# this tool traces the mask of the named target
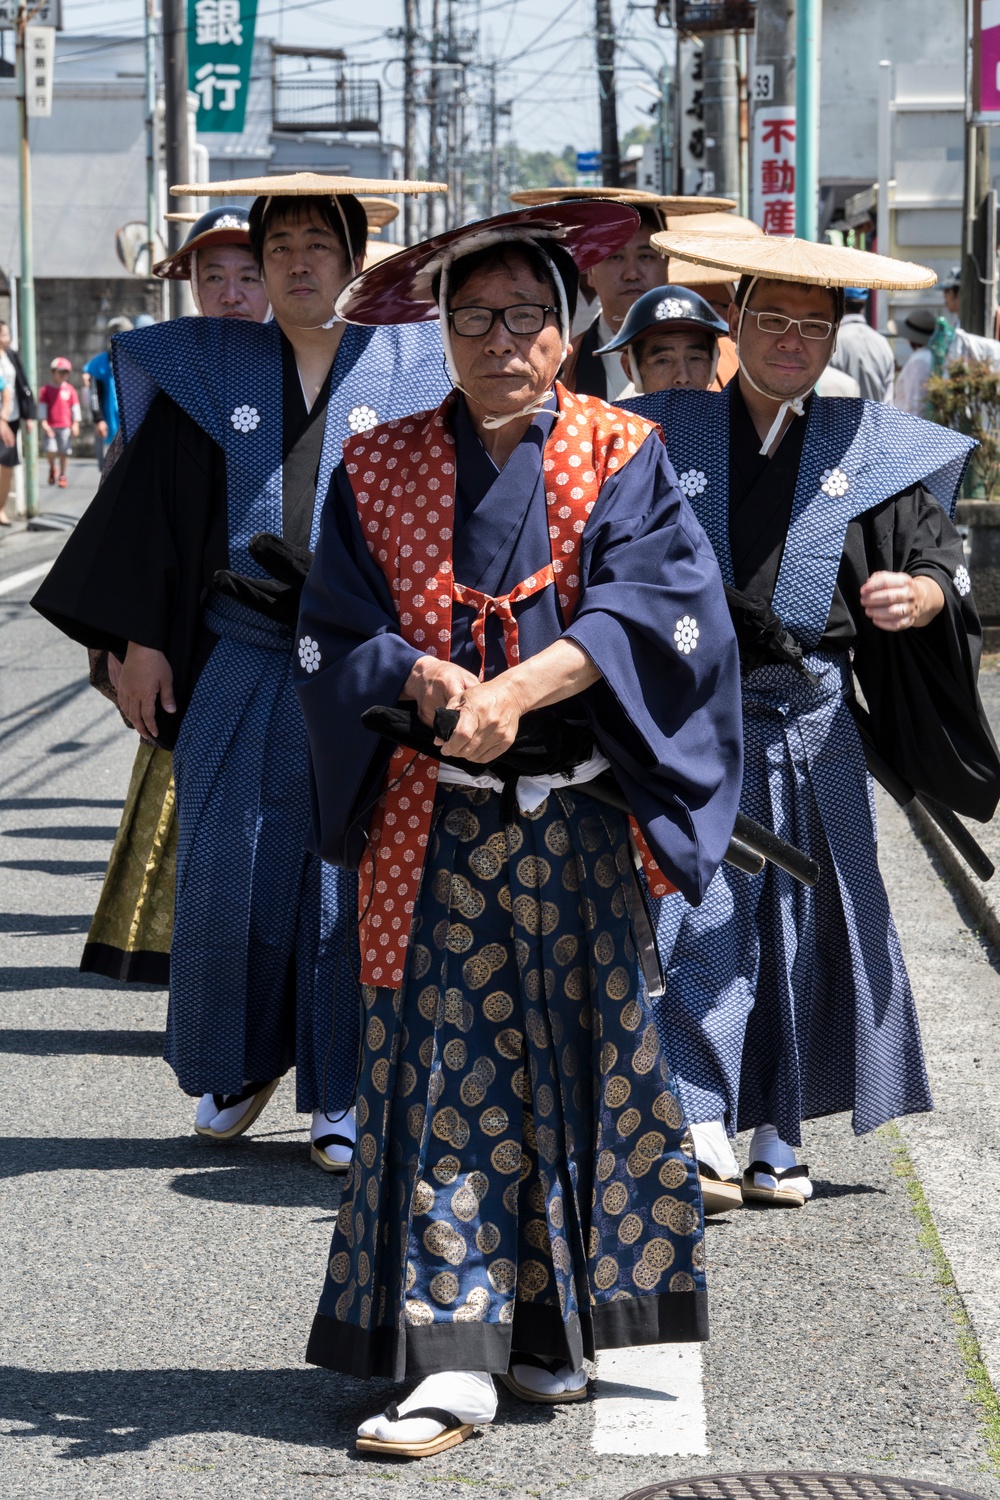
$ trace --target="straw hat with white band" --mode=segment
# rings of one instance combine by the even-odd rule
[[[802,416],[804,401],[812,387],[786,400],[761,387],[749,374],[740,356],[740,336],[747,304],[757,281],[782,282],[835,289],[862,287],[874,290],[923,290],[935,284],[937,275],[927,267],[854,249],[794,238],[762,235],[735,237],[683,229],[659,232],[651,237],[651,242],[662,254],[724,273],[722,279],[752,278],[741,303],[735,343],[741,371],[753,389],[768,399],[780,401],[778,413],[760,451],[767,454],[788,412]]]
[[[602,260],[626,243],[635,231],[639,219],[633,207],[616,201],[596,202],[592,200],[524,209],[459,227],[401,251],[398,255],[365,271],[345,288],[337,300],[336,313],[346,321],[364,325],[439,320],[447,367],[456,389],[462,389],[452,353],[447,304],[450,268],[459,260],[491,246],[529,244],[546,260],[558,298],[563,359],[569,346],[571,314],[566,288],[552,246],[569,255],[579,272]],[[547,404],[550,391],[523,411],[502,417],[488,417],[484,425],[498,427]]]

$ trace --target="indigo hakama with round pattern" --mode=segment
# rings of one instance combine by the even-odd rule
[[[505,828],[498,793],[444,786],[438,792],[405,985],[400,991],[366,989],[367,1024],[358,1108],[358,1148],[333,1243],[308,1359],[353,1374],[407,1377],[460,1368],[505,1372],[513,1350],[566,1360],[576,1369],[598,1349],[707,1337],[701,1206],[693,1150],[642,987],[627,912],[625,882],[632,880],[626,818],[575,789],[553,792],[538,809]]]

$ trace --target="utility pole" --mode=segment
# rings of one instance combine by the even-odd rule
[[[156,120],[155,27],[155,0],[146,0],[145,7],[145,117],[146,139],[146,207],[148,264],[147,275],[151,275],[155,255],[154,242],[158,218],[157,211],[157,183],[155,142]]]
[[[611,4],[611,0],[595,0],[597,72],[601,125],[602,182],[606,186],[621,186],[621,175],[616,98],[615,63],[616,42]]]
[[[819,137],[821,0],[796,0],[796,171],[795,216],[797,237],[814,241],[818,238],[819,178]]]
[[[33,392],[38,393],[35,296],[33,265],[31,169],[28,123],[26,48],[27,0],[19,0],[16,25],[16,86],[19,138],[20,244],[20,286],[19,349],[27,381]],[[38,513],[38,427],[28,432],[28,424],[24,424],[23,435],[25,509],[29,519]]]
[[[439,181],[441,170],[439,147],[440,115],[440,74],[438,66],[440,59],[440,26],[439,0],[433,0],[431,22],[430,77],[427,96],[428,110],[428,181]],[[436,232],[438,225],[436,194],[426,194],[425,199],[426,213],[425,236],[430,237]]]
[[[496,61],[489,63],[490,84],[489,101],[489,135],[488,216],[495,216],[498,212],[499,178],[498,130],[496,85]]]
[[[416,28],[416,0],[404,0],[404,155],[403,174],[405,179],[412,180],[416,177],[416,139],[415,56]],[[410,246],[415,240],[414,234],[416,205],[411,195],[405,195],[403,202],[403,243]]]
[[[706,180],[704,189],[706,193],[738,198],[740,191],[740,103],[739,70],[736,36],[732,31],[705,34],[703,56],[703,98],[705,149],[704,163]]]
[[[994,197],[990,190],[990,126],[968,124],[966,128],[963,233],[963,249],[961,265],[960,318],[963,329],[973,334],[993,336],[992,327],[987,328],[987,284],[994,273],[991,259],[988,208]]]
[[[165,110],[165,152],[168,190],[171,185],[189,181],[191,176],[191,159],[188,118],[188,81],[186,0],[162,0]],[[190,290],[183,281],[169,281],[169,304],[171,317],[185,316],[189,311]],[[184,225],[168,223],[168,246],[171,252],[179,248],[183,238]],[[177,212],[190,212],[190,202],[187,197],[173,200]]]

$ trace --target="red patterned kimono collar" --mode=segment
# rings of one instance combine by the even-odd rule
[[[512,605],[551,584],[556,587],[563,620],[571,621],[581,594],[580,562],[582,535],[604,483],[622,469],[657,427],[595,398],[570,394],[557,382],[558,411],[542,459],[551,553],[550,563],[498,599],[455,582],[451,565],[455,502],[455,442],[451,425],[453,394],[437,410],[391,423],[345,443],[344,459],[367,546],[388,581],[403,638],[427,655],[449,660],[453,601],[478,609],[472,636],[482,655],[487,617],[495,613],[502,622],[508,666],[518,662],[517,629]],[[437,760],[398,747],[390,762],[384,791],[372,815],[368,834],[374,858],[362,866],[359,897],[361,917],[361,979],[366,984],[395,988],[403,983],[406,953],[431,826],[438,771]],[[655,866],[637,827],[632,823],[656,895],[672,889]]]

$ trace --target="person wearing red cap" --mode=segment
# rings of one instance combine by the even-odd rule
[[[568,343],[580,270],[609,256],[636,231],[633,208],[590,201],[524,210],[450,231],[364,273],[337,301],[341,317],[364,325],[439,317],[453,391],[439,407],[348,441],[330,491],[316,557],[302,596],[294,674],[311,744],[315,843],[329,861],[359,866],[360,974],[366,1011],[354,1170],[339,1215],[307,1359],[348,1373],[419,1381],[409,1395],[359,1426],[359,1451],[423,1458],[461,1441],[496,1413],[495,1375],[523,1401],[559,1404],[587,1398],[585,1362],[599,1349],[706,1337],[701,1207],[693,1149],[657,1036],[639,950],[654,960],[632,858],[641,849],[652,889],[675,886],[696,902],[727,850],[742,782],[737,652],[717,566],[676,482],[657,429],[555,381]],[[409,736],[374,737],[371,715],[395,705]],[[501,760],[526,753],[525,736],[550,746],[545,763]]]
[[[72,450],[71,443],[78,436],[81,413],[77,390],[66,377],[72,369],[72,362],[63,356],[52,360],[51,368],[57,378],[57,383],[49,383],[42,387],[39,398],[39,415],[45,439],[45,451],[49,458],[49,485],[57,484],[57,462],[59,487],[67,487],[67,464]]]

